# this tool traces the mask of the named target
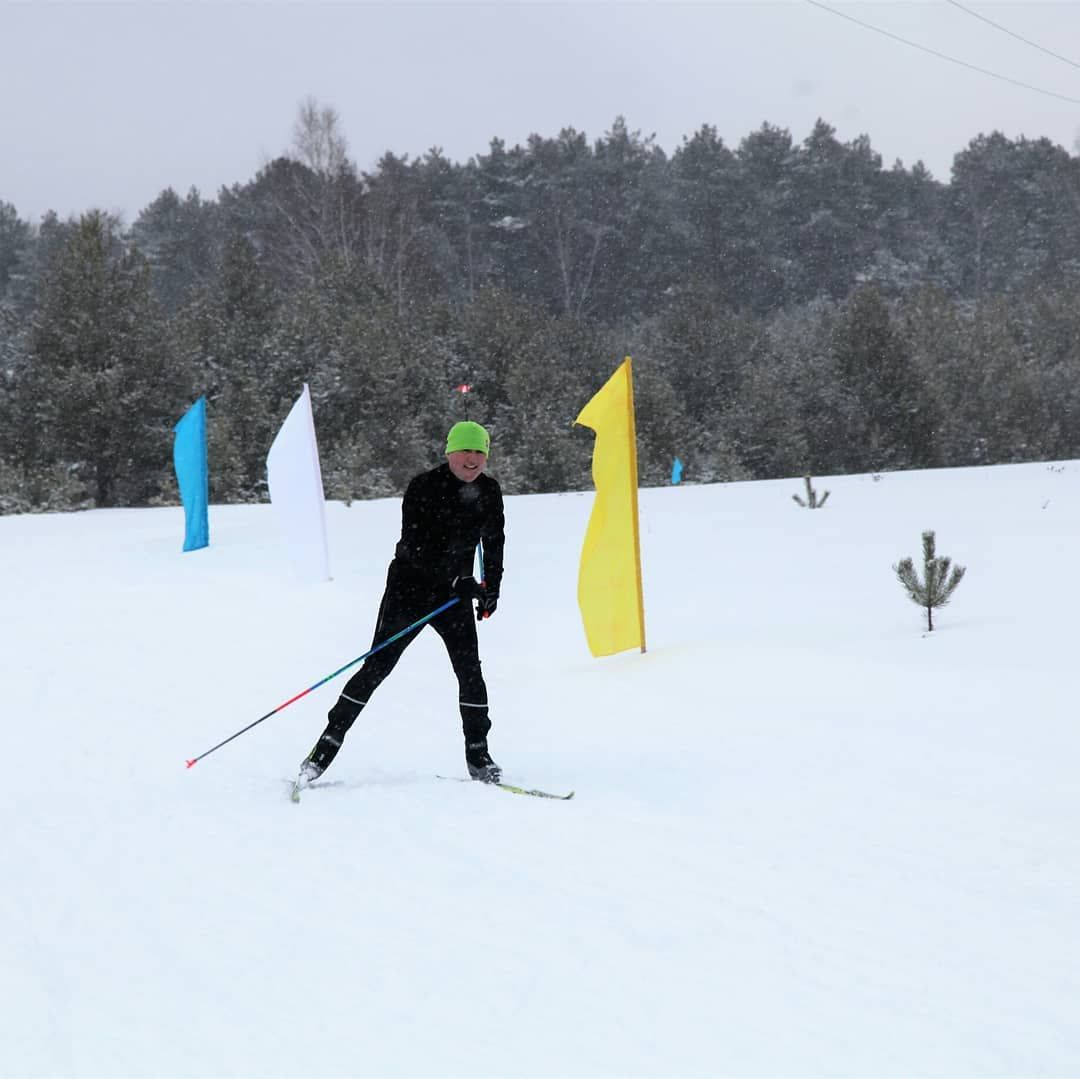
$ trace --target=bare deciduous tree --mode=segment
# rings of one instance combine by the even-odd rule
[[[339,114],[333,107],[319,104],[314,98],[309,96],[300,104],[293,132],[293,147],[296,159],[322,177],[333,177],[348,167],[347,141],[342,133]]]

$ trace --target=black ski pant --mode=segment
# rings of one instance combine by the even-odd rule
[[[490,727],[487,692],[479,657],[476,624],[471,601],[459,601],[427,623],[438,633],[445,646],[459,685],[459,707],[466,744],[485,741]],[[371,655],[347,683],[328,715],[328,724],[308,759],[324,770],[333,761],[348,731],[377,688],[393,669],[408,646],[425,627],[421,626]],[[389,566],[386,586],[377,616],[372,648],[386,640],[445,603],[450,596],[448,583],[435,583],[411,571],[395,559]]]

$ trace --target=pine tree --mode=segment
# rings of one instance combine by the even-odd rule
[[[826,490],[823,495],[819,498],[816,490],[812,485],[811,475],[806,475],[804,478],[806,491],[806,497],[805,499],[796,494],[791,495],[793,499],[800,507],[814,509],[823,507],[829,497],[830,491]]]
[[[172,188],[167,188],[141,212],[131,229],[129,238],[145,257],[150,266],[154,293],[166,312],[173,313],[187,300],[195,289],[209,284],[221,255],[221,217],[216,203],[203,201],[197,189],[192,187],[183,201]]]
[[[935,424],[932,409],[912,363],[910,346],[897,329],[887,303],[876,288],[868,287],[857,290],[842,307],[834,327],[832,349],[839,383],[845,390],[849,406],[847,441],[852,450],[845,463],[849,471],[926,467],[936,463],[934,445]]]
[[[149,268],[140,255],[124,249],[114,221],[96,211],[82,217],[70,233],[44,280],[43,295],[29,330],[29,364],[18,389],[35,425],[27,434],[26,459],[36,467],[66,465],[84,481],[96,507],[144,504],[157,495],[167,474],[171,428],[187,395],[182,374],[175,368],[161,312],[151,293]]]
[[[211,499],[259,501],[265,484],[265,454],[300,387],[300,380],[268,349],[276,327],[279,300],[264,271],[261,258],[249,239],[232,232],[224,241],[222,262],[210,287],[198,288],[176,322],[184,359],[215,418],[208,432],[211,473]]]
[[[16,271],[24,252],[29,248],[32,237],[30,225],[19,218],[14,206],[0,200],[0,303],[5,300],[11,278]]]
[[[959,566],[951,567],[951,558],[935,556],[935,531],[927,530],[922,533],[924,565],[924,579],[920,581],[911,558],[905,558],[893,567],[895,574],[914,602],[925,609],[929,631],[933,630],[932,613],[934,609],[946,606],[966,571],[965,567]]]

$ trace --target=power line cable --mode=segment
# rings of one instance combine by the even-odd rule
[[[946,0],[946,2],[973,17],[978,19],[1020,41],[1076,68],[1080,69],[1080,64],[1064,56],[1046,48],[999,24],[987,17],[969,8],[955,0]]]
[[[817,0],[806,0],[806,2],[825,11],[916,49],[958,65],[1004,82],[1070,103],[1080,105],[1080,99],[1043,89],[967,62],[909,40],[875,26],[846,13],[835,9]]]

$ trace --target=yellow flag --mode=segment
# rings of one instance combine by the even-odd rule
[[[636,442],[631,360],[629,356],[580,413],[575,422],[596,431],[592,468],[596,495],[581,554],[578,589],[578,598],[589,648],[594,656],[606,656],[639,646],[645,652],[645,637],[638,520]]]

